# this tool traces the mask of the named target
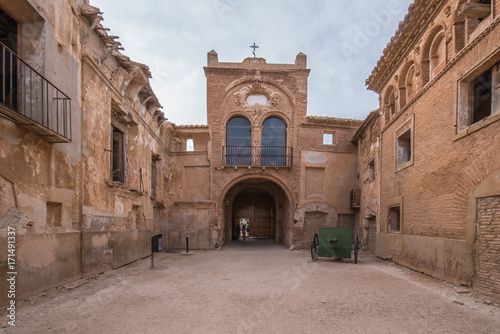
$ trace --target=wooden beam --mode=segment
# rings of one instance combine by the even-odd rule
[[[121,44],[122,43],[116,42],[115,42],[113,46],[109,49],[107,53],[102,60],[103,63],[115,49],[116,50]]]
[[[457,13],[459,17],[470,18],[484,19],[485,18],[489,15],[491,14],[491,5],[489,4],[473,3],[464,3]]]
[[[84,45],[87,39],[90,35],[99,22],[103,19],[103,18],[99,16],[95,18],[92,24],[89,28],[86,34],[83,39],[83,43]]]

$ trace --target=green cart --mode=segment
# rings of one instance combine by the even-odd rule
[[[346,258],[351,259],[352,251],[354,251],[354,263],[356,264],[358,260],[358,237],[357,233],[353,235],[352,228],[337,228],[323,227],[319,229],[319,233],[314,233],[311,242],[311,256],[313,261],[317,261],[318,257],[329,258]]]

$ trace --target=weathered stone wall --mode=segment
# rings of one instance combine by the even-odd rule
[[[83,254],[91,255],[92,259],[83,258],[82,275],[86,276],[102,271],[109,265],[114,268],[149,255],[151,236],[165,230],[165,225],[162,221],[162,217],[166,218],[164,199],[166,156],[166,145],[159,139],[163,115],[158,111],[159,103],[149,85],[151,74],[147,66],[135,62],[116,52],[107,57],[110,48],[104,42],[107,36],[100,30],[94,30],[84,44],[82,72],[82,108],[84,115],[82,139],[85,149],[84,170],[82,174],[82,211]],[[112,170],[112,157],[122,154],[120,169],[122,177],[117,179]],[[153,160],[156,160],[156,192],[152,192]],[[113,144],[117,131],[122,139],[123,148],[116,148]],[[90,16],[80,33],[86,34],[92,20]]]
[[[41,136],[16,124],[7,118],[0,117],[0,229],[1,246],[5,247],[0,253],[0,305],[7,303],[7,274],[6,240],[8,227],[14,228],[16,235],[16,261],[17,279],[16,298],[22,298],[44,290],[80,278],[79,209],[79,176],[81,165],[81,116],[78,74],[80,66],[78,36],[77,32],[81,21],[72,13],[82,2],[76,1],[58,3],[43,1],[13,1],[1,0],[0,8],[18,22],[18,44],[19,56],[71,98],[71,143],[51,143]]]
[[[358,219],[357,230],[360,240],[360,246],[363,250],[367,250],[374,253],[375,247],[376,233],[380,232],[379,201],[380,181],[379,183],[380,173],[380,160],[379,156],[380,148],[379,135],[380,131],[379,110],[374,110],[367,118],[363,124],[363,128],[360,128],[360,135],[356,140],[358,144],[358,151],[357,155],[358,163],[358,187],[361,191],[360,204],[360,208],[357,217]]]
[[[164,160],[157,160],[156,197],[151,196],[151,160],[164,155],[165,145],[159,141],[161,124],[164,119],[148,81],[151,75],[147,66],[133,62],[116,51],[106,56],[110,46],[104,42],[108,37],[101,24],[89,31],[90,24],[99,16],[99,9],[89,6],[87,1],[76,0],[60,2],[48,1],[20,1],[0,0],[0,8],[18,22],[18,55],[71,99],[71,138],[69,143],[54,143],[34,131],[28,130],[5,118],[0,116],[0,238],[4,246],[8,227],[16,229],[16,267],[18,274],[16,298],[22,298],[82,277],[120,266],[150,254],[150,236],[161,231],[166,217],[163,201],[164,195]],[[120,124],[125,136],[125,162],[126,176],[123,182],[112,182],[110,157],[111,125],[114,121]],[[0,304],[7,302],[6,268],[7,259],[3,251],[0,257],[1,278],[0,289]]]

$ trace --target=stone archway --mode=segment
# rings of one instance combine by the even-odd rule
[[[286,242],[291,231],[290,227],[292,219],[292,207],[287,192],[279,185],[271,180],[264,178],[255,177],[241,180],[229,186],[222,198],[223,211],[222,222],[222,233],[224,244],[232,242],[235,235],[235,226],[239,218],[250,218],[250,236],[274,239],[277,242]]]

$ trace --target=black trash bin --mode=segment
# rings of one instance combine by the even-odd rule
[[[151,244],[152,252],[158,252],[162,251],[162,234],[156,234],[158,235],[154,235],[152,238]]]

